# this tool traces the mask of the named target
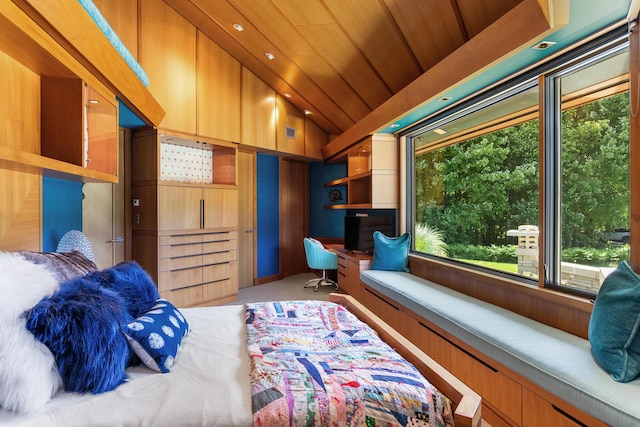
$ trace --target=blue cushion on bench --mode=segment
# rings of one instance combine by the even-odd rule
[[[640,426],[640,378],[624,384],[615,381],[597,364],[592,356],[589,341],[494,305],[469,296],[408,273],[366,270],[359,277],[368,286],[465,342],[484,354],[587,413],[612,426]]]

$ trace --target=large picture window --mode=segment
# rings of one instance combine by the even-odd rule
[[[627,40],[612,40],[584,54],[548,66],[459,106],[456,110],[432,118],[407,134],[411,163],[408,168],[412,198],[409,202],[408,219],[414,238],[414,251],[535,284],[586,294],[596,294],[605,276],[621,261],[629,259],[629,113]]]

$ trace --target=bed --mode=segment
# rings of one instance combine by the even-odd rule
[[[126,368],[127,381],[110,391],[96,394],[59,392],[46,404],[33,413],[21,414],[0,409],[0,426],[53,426],[204,425],[227,426],[283,425],[282,419],[273,421],[256,414],[272,405],[265,404],[263,391],[273,385],[273,381],[264,387],[265,371],[260,371],[253,361],[257,359],[264,362],[271,351],[265,343],[265,316],[253,317],[260,308],[273,311],[274,307],[287,307],[284,312],[300,311],[308,302],[281,301],[268,306],[236,305],[179,309],[189,325],[189,333],[185,337],[169,373],[154,372],[143,364]],[[323,310],[348,309],[348,313],[360,319],[391,347],[401,354],[439,390],[450,399],[453,409],[453,417],[457,426],[477,426],[480,422],[480,397],[472,391],[351,297],[343,294],[331,294]],[[345,411],[332,415],[337,422],[330,421],[318,412],[313,425],[347,425]],[[305,397],[307,405],[321,400],[319,394]],[[284,425],[306,425],[309,421],[301,423],[292,420]],[[353,350],[358,346],[353,339],[349,347]],[[308,349],[304,359],[313,359]],[[354,338],[362,342],[362,336],[358,333]],[[254,341],[246,341],[252,335],[258,338]],[[437,425],[433,419],[431,423],[414,425]],[[313,367],[307,367],[305,372],[313,372]],[[339,365],[331,365],[333,369],[341,369]],[[332,387],[329,383],[319,387]],[[318,363],[329,363],[324,359]]]

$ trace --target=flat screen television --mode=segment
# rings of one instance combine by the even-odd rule
[[[345,216],[344,229],[344,249],[350,251],[354,251],[373,252],[374,247],[373,238],[374,231],[380,231],[390,237],[396,237],[395,222],[393,216]]]

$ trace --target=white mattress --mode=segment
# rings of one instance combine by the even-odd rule
[[[180,349],[176,362],[170,373],[164,374],[154,372],[143,366],[128,369],[129,381],[113,391],[97,395],[80,395],[68,393],[60,393],[39,412],[28,416],[14,414],[0,409],[0,426],[68,427],[75,426],[179,426],[205,425],[210,426],[250,426],[252,422],[251,401],[249,378],[249,362],[246,349],[246,329],[243,305],[181,309],[190,324],[191,330]]]

